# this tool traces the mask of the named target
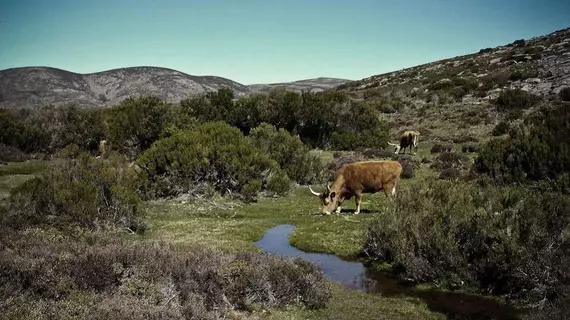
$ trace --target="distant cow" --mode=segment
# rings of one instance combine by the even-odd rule
[[[353,214],[359,214],[363,193],[374,193],[383,190],[388,198],[396,194],[396,186],[400,178],[402,167],[400,163],[396,161],[362,161],[348,164],[339,169],[332,186],[327,185],[327,191],[320,193],[313,191],[309,185],[309,188],[312,194],[321,198],[322,206],[321,213],[330,214],[336,209],[336,213],[341,213],[341,205],[343,201],[355,196],[356,210]]]
[[[101,140],[99,143],[99,149],[98,147],[99,155],[98,157],[104,157],[107,150],[107,141],[105,140]]]
[[[418,138],[420,134],[420,132],[416,131],[405,131],[401,136],[399,145],[397,144],[392,143],[388,142],[388,144],[395,147],[395,152],[393,153],[398,154],[402,149],[405,154],[405,148],[409,148],[410,153],[412,153],[412,147],[415,147],[415,151],[417,152]]]

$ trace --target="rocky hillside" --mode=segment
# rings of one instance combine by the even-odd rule
[[[517,40],[510,44],[494,48],[483,48],[479,52],[404,69],[399,71],[374,76],[340,85],[335,89],[348,92],[356,99],[366,101],[375,106],[392,125],[394,137],[400,131],[412,127],[424,132],[421,134],[435,140],[469,141],[487,137],[497,123],[501,121],[512,122],[521,117],[499,113],[493,101],[502,92],[509,89],[519,89],[539,98],[543,101],[558,99],[557,95],[563,87],[570,87],[570,27],[544,36]]]
[[[319,77],[319,78],[303,80],[285,83],[259,84],[247,85],[254,92],[268,92],[272,90],[280,88],[289,91],[293,91],[298,92],[305,91],[316,92],[328,90],[350,81],[346,79],[333,78]]]
[[[176,102],[194,95],[208,91],[214,91],[222,87],[228,87],[235,91],[237,97],[247,94],[251,91],[245,86],[225,78],[210,76],[194,76],[170,69],[154,67],[138,67],[124,68],[89,74],[79,74],[59,69],[43,67],[26,67],[9,69],[0,71],[0,106],[9,108],[26,107],[35,107],[50,104],[58,105],[68,103],[76,103],[83,106],[102,106],[114,104],[130,96],[155,95],[170,102]]]

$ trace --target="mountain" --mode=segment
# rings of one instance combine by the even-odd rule
[[[9,108],[26,107],[34,107],[52,104],[56,105],[68,103],[77,103],[78,105],[91,107],[112,105],[130,96],[155,95],[169,102],[177,102],[181,100],[203,92],[214,91],[224,86],[233,89],[237,96],[242,96],[250,92],[247,86],[241,84],[225,78],[212,76],[193,76],[171,69],[155,67],[134,67],[115,69],[102,72],[87,74],[80,74],[54,68],[42,67],[25,67],[4,70],[0,71],[0,106]]]
[[[524,113],[532,112],[533,108],[517,107],[507,114],[497,109],[492,101],[507,89],[518,89],[539,97],[543,102],[560,99],[557,95],[562,88],[570,87],[570,27],[547,35],[517,40],[509,44],[493,48],[484,48],[475,53],[429,63],[401,70],[373,76],[339,85],[334,90],[348,92],[353,99],[363,101],[375,107],[389,123],[393,136],[408,128],[417,128],[425,139],[457,142],[474,141],[488,138],[493,128],[501,121],[509,123],[519,121]],[[526,94],[514,92],[520,96]]]
[[[272,90],[280,88],[289,91],[301,92],[302,91],[308,91],[315,92],[328,90],[348,82],[352,80],[333,78],[320,77],[318,78],[310,79],[291,82],[281,83],[259,84],[247,85],[253,92],[268,92]]]

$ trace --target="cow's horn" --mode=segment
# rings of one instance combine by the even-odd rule
[[[321,196],[321,194],[316,192],[309,186],[309,188],[312,194],[316,196]]]
[[[330,187],[330,183],[327,183],[327,189],[330,193],[331,190]]]

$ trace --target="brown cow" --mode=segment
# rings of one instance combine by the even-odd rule
[[[331,214],[336,208],[336,213],[340,213],[342,202],[355,196],[356,208],[355,214],[359,214],[362,197],[362,193],[374,193],[383,190],[388,198],[395,195],[395,189],[400,177],[402,171],[402,167],[400,163],[396,161],[362,161],[348,164],[339,169],[334,182],[331,186],[327,185],[327,191],[320,193],[315,192],[309,187],[311,193],[321,198],[322,206],[321,212],[325,214]]]
[[[395,147],[395,154],[399,154],[399,151],[404,150],[404,154],[405,153],[405,149],[409,147],[409,150],[413,155],[412,150],[412,146],[413,148],[414,146],[417,153],[418,143],[418,137],[421,133],[417,131],[405,131],[401,136],[399,145],[397,144],[392,143],[388,142],[388,144]]]

